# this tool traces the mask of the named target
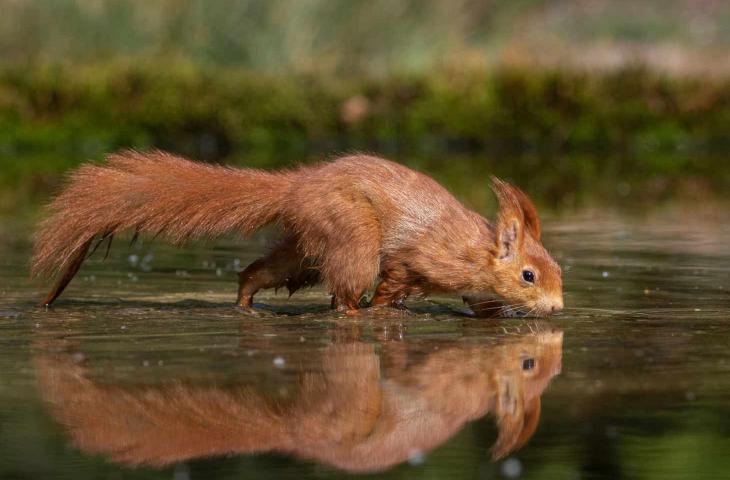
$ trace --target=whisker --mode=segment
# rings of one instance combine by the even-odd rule
[[[486,304],[493,303],[497,304],[495,306],[511,308],[516,307],[520,307],[528,305],[528,303],[526,302],[510,304],[505,304],[498,300],[488,300],[486,301],[478,302],[470,304],[472,306],[480,306]]]
[[[495,300],[487,300],[474,303],[470,304],[471,305],[478,306],[490,303],[502,304],[498,301],[500,300],[493,299]]]

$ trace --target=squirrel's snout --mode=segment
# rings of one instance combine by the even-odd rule
[[[561,296],[556,298],[543,298],[543,305],[542,309],[545,315],[549,315],[557,313],[563,310],[563,301]]]
[[[557,313],[563,310],[563,302],[562,298],[559,298],[555,301],[554,301],[550,308],[550,314]]]

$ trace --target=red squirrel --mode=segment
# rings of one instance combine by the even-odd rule
[[[370,305],[402,307],[407,297],[439,293],[461,294],[477,314],[517,313],[543,316],[563,309],[561,269],[540,242],[541,225],[534,205],[523,191],[493,176],[492,185],[500,206],[495,223],[468,209],[429,176],[375,156],[354,155],[291,170],[269,171],[197,163],[162,151],[147,152],[125,151],[109,155],[105,165],[85,164],[72,173],[65,187],[49,206],[51,215],[40,224],[32,264],[32,274],[60,277],[42,304],[50,306],[74,277],[92,246],[130,229],[135,235],[148,234],[178,244],[192,238],[213,238],[233,231],[247,235],[268,224],[278,224],[284,234],[274,249],[239,273],[238,306],[251,308],[254,296],[260,289],[286,287],[291,294],[302,287],[324,282],[331,293],[333,308],[353,314],[360,306],[360,300],[379,277]]]

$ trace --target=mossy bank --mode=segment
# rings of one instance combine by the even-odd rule
[[[640,68],[601,73],[515,69],[481,70],[454,70],[373,78],[262,74],[240,69],[205,69],[183,64],[154,64],[147,62],[74,67],[50,66],[6,69],[0,72],[0,178],[5,208],[11,200],[43,197],[65,170],[117,148],[165,148],[207,160],[242,159],[259,166],[274,167],[334,152],[366,150],[397,158],[415,158],[430,172],[447,179],[454,176],[490,170],[522,182],[532,181],[539,200],[550,202],[573,201],[576,192],[644,191],[653,196],[671,195],[679,189],[723,194],[730,177],[730,167],[723,154],[730,146],[730,78],[671,78]],[[608,179],[622,179],[603,189],[595,187]],[[454,162],[454,154],[470,160]]]

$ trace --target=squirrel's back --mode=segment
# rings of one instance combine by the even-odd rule
[[[334,161],[300,169],[296,173],[297,182],[288,199],[288,213],[292,218],[305,217],[304,222],[311,222],[313,218],[323,220],[326,224],[328,216],[350,219],[354,223],[359,223],[366,219],[378,225],[383,253],[394,252],[404,249],[428,237],[463,235],[472,239],[477,230],[484,230],[485,223],[482,217],[467,209],[446,189],[427,175],[382,158],[366,155],[353,155],[339,158]]]

